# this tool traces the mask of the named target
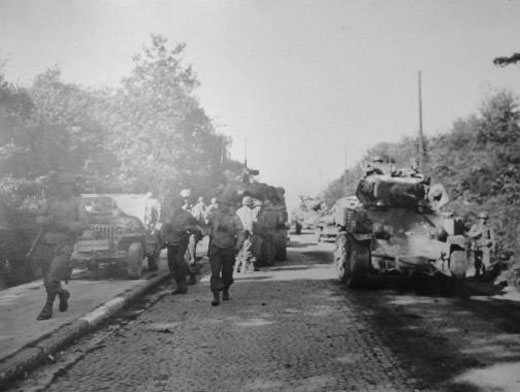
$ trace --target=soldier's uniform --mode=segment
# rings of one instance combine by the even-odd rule
[[[175,289],[171,294],[183,294],[187,292],[186,279],[186,275],[189,271],[189,267],[186,261],[185,256],[187,249],[190,235],[198,232],[197,222],[190,212],[186,211],[183,207],[177,207],[163,226],[162,236],[167,246],[167,258],[169,268],[177,284]]]
[[[235,256],[241,247],[244,240],[244,228],[240,219],[233,211],[229,205],[230,201],[222,199],[219,202],[219,208],[209,218],[209,224],[211,231],[211,242],[209,254],[211,269],[210,288],[213,294],[213,299],[211,303],[214,306],[219,305],[220,299],[219,292],[223,290],[223,300],[229,300],[229,288],[233,282],[233,267],[235,260]]]
[[[81,208],[80,198],[71,191],[64,191],[63,186],[73,186],[74,191],[76,185],[72,176],[63,174],[58,177],[56,182],[59,189],[59,195],[48,202],[44,215],[39,218],[43,230],[37,253],[40,259],[43,276],[43,280],[47,296],[45,304],[37,319],[44,320],[51,318],[54,299],[59,295],[59,311],[66,311],[68,307],[69,292],[61,287],[61,281],[68,281],[72,271],[70,260],[76,237],[82,233],[86,226],[86,217]]]
[[[488,225],[489,215],[485,212],[480,213],[478,222],[473,225],[468,233],[468,235],[471,240],[471,250],[474,260],[475,276],[479,276],[489,270],[491,253],[494,249],[496,244],[495,239],[494,230]]]

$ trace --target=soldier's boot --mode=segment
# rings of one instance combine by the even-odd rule
[[[196,283],[196,274],[197,273],[194,272],[190,273],[188,284],[191,285],[195,285]]]
[[[227,301],[230,300],[229,292],[229,288],[224,288],[223,290],[223,294],[222,299],[223,301]]]
[[[53,304],[56,296],[56,292],[51,294],[47,294],[47,296],[45,304],[40,313],[37,317],[37,320],[47,320],[51,318],[52,318],[52,312]]]
[[[68,300],[70,297],[70,292],[64,289],[63,289],[58,293],[59,297],[59,311],[64,312],[68,309]]]
[[[177,284],[176,288],[170,293],[173,295],[183,294],[187,293],[188,289],[185,281],[178,281]]]
[[[211,305],[214,306],[218,306],[220,303],[220,296],[219,291],[215,290],[214,292],[213,290],[213,298],[211,302]]]

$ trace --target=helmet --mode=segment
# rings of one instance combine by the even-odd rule
[[[254,202],[251,196],[244,196],[242,200],[242,204],[245,206],[253,206],[254,204]]]
[[[189,189],[184,189],[180,191],[180,196],[183,198],[189,198],[191,195],[191,190]]]
[[[481,219],[489,219],[489,216],[487,212],[481,212],[480,214],[479,212],[478,218]]]

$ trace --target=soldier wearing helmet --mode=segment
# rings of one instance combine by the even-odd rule
[[[41,263],[44,284],[46,291],[46,301],[36,320],[46,320],[51,318],[55,297],[59,296],[59,311],[67,311],[70,293],[61,287],[61,281],[68,282],[72,270],[70,260],[76,237],[81,235],[86,226],[86,218],[80,207],[80,199],[77,193],[77,186],[73,176],[67,173],[61,173],[54,180],[56,195],[49,200],[45,212],[36,219],[41,227],[41,239],[38,243],[38,249],[36,253]]]
[[[496,250],[496,244],[494,230],[488,223],[489,217],[488,212],[481,212],[478,216],[478,221],[473,225],[468,233],[470,240],[470,248],[474,259],[475,275],[477,277],[485,274],[489,270],[491,253]]]
[[[176,288],[172,291],[172,295],[181,294],[187,293],[186,276],[190,269],[188,264],[185,259],[185,255],[187,251],[190,235],[199,233],[201,229],[198,225],[198,223],[191,213],[184,208],[186,203],[187,193],[181,190],[180,197],[176,201],[173,211],[166,221],[162,228],[162,237],[167,246],[167,256],[169,269],[176,283]]]
[[[223,292],[222,300],[229,300],[229,289],[233,281],[233,266],[235,262],[235,256],[241,248],[244,241],[244,227],[240,219],[235,213],[234,206],[233,196],[228,194],[221,194],[218,199],[218,209],[209,217],[210,237],[209,256],[211,269],[210,288],[213,294],[211,305],[217,307],[220,303],[220,291]]]

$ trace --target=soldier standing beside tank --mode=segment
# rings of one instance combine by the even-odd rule
[[[185,255],[187,250],[190,235],[200,232],[197,222],[191,213],[184,209],[184,193],[181,194],[182,199],[177,201],[177,205],[175,206],[173,211],[162,227],[162,235],[167,247],[167,255],[168,265],[171,272],[176,283],[176,288],[172,291],[172,295],[183,294],[187,293],[186,276],[189,270],[189,266],[185,259]]]
[[[43,280],[46,291],[46,302],[36,320],[46,320],[51,318],[55,297],[59,296],[59,310],[63,312],[67,310],[70,293],[61,287],[61,281],[68,281],[72,271],[70,260],[76,237],[81,235],[86,226],[85,214],[81,213],[80,198],[76,195],[77,187],[74,179],[71,174],[61,173],[56,180],[57,194],[55,198],[50,199],[45,212],[37,220],[41,226],[40,239],[37,246],[43,275]]]
[[[242,200],[242,207],[238,209],[236,213],[240,219],[244,227],[245,233],[245,237],[242,248],[236,258],[235,271],[245,273],[251,270],[253,270],[256,263],[256,256],[255,252],[256,242],[256,216],[254,208],[254,200],[249,196],[244,196]]]
[[[218,200],[219,207],[209,218],[209,225],[211,232],[211,238],[209,254],[211,269],[210,288],[213,294],[211,305],[217,307],[220,303],[220,291],[223,291],[222,300],[229,300],[229,289],[233,281],[233,268],[237,252],[241,249],[244,239],[244,228],[239,217],[235,214],[232,201],[228,198],[222,197]]]
[[[471,250],[474,259],[475,275],[477,277],[485,274],[489,270],[491,253],[495,251],[496,244],[495,239],[494,230],[488,223],[489,215],[485,212],[481,212],[478,217],[478,221],[473,225],[468,233],[468,236],[471,241]]]

